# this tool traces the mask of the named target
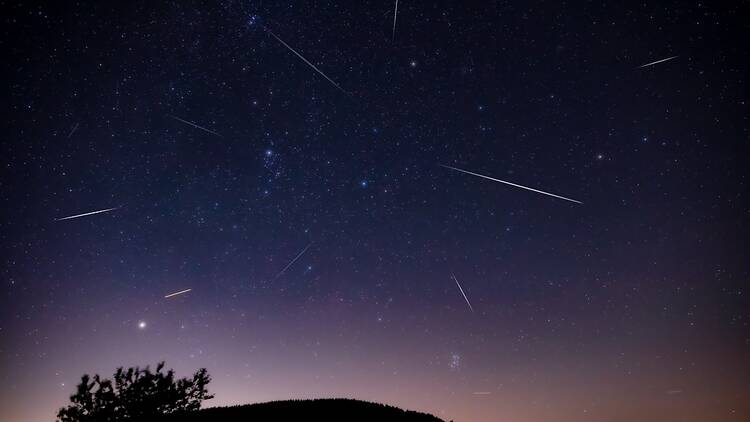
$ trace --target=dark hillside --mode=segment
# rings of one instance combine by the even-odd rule
[[[164,422],[237,422],[282,421],[348,421],[371,422],[380,421],[405,422],[445,422],[441,419],[428,414],[400,409],[392,406],[350,399],[316,399],[314,400],[296,400],[278,401],[238,406],[209,408],[186,414],[175,415],[163,419]]]

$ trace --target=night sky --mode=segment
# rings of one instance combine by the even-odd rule
[[[386,1],[210,2],[180,1],[2,3],[3,98],[0,185],[0,420],[51,422],[84,372],[111,375],[116,367],[166,363],[184,377],[205,366],[213,377],[211,406],[290,398],[347,397],[383,402],[459,421],[750,421],[750,334],[748,164],[747,3],[724,6],[698,2],[398,2]],[[580,204],[456,171],[446,165],[573,199]],[[57,219],[110,208],[114,210],[65,220]]]

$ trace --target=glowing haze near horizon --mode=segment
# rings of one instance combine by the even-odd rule
[[[748,10],[685,2],[622,4],[538,2],[400,2],[393,38],[393,2],[139,2],[6,5],[2,20],[5,84],[1,173],[0,420],[51,422],[83,373],[111,375],[117,366],[152,365],[163,359],[183,377],[204,366],[213,377],[211,406],[292,398],[349,397],[387,403],[457,421],[629,421],[634,420],[741,421],[750,419],[750,360],[747,241],[747,49],[742,41]],[[443,164],[581,201],[581,205],[447,169]],[[323,73],[324,77],[277,40],[283,40]],[[115,210],[61,221],[55,219],[111,208]],[[471,311],[451,275],[455,274],[475,312]],[[638,66],[672,56],[677,58],[644,68]]]

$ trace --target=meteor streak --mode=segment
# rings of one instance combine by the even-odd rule
[[[298,255],[287,264],[288,265],[278,273],[275,278],[279,277],[289,268],[306,252],[313,243],[312,241],[311,243],[306,246]]]
[[[326,75],[312,63],[294,49],[275,34],[269,29],[264,26],[262,26],[267,32],[288,49],[293,52],[293,53],[326,79],[333,85],[341,91],[347,94],[349,93],[339,86],[339,85]]]
[[[115,207],[113,208],[99,210],[86,213],[69,216],[55,219],[55,221],[60,221],[64,220],[73,219],[86,216],[112,211],[117,209],[121,207]]]
[[[180,295],[186,293],[190,292],[193,289],[189,288],[187,289],[165,295],[164,298],[168,298]]]
[[[396,23],[398,7],[398,0],[396,0],[395,5],[393,20],[393,24],[392,35],[393,40],[395,41],[395,37]]]
[[[217,136],[221,137],[223,136],[216,132],[198,125],[192,122],[188,121],[185,120],[175,116],[169,116],[174,119],[201,130],[213,134]]]
[[[674,56],[659,60],[649,63],[639,66],[639,68],[649,67],[650,66],[664,62],[677,58],[679,56]]]
[[[557,198],[576,203],[582,204],[582,202],[572,199],[547,192],[535,189],[517,184],[502,180],[483,175],[465,170],[441,164],[440,166],[456,171],[461,172],[475,176],[498,182],[502,183],[519,188],[542,194]]]
[[[476,395],[489,395],[492,393],[488,391],[478,391],[471,394]]]
[[[68,139],[75,133],[79,126],[79,123],[76,123],[73,127],[69,133],[68,137],[67,137]]]
[[[451,275],[457,285],[467,304],[472,312],[474,312],[473,308],[469,301],[460,284],[455,275],[455,274],[452,273]]]

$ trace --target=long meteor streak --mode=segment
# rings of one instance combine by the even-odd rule
[[[395,37],[396,23],[398,7],[398,0],[396,0],[395,5],[393,20],[392,37],[392,38],[395,42]]]
[[[480,174],[457,168],[441,164],[442,167],[479,177],[498,182],[519,188],[542,194],[572,202],[579,204],[582,204],[582,202],[572,199],[547,192],[524,186],[510,182],[498,179]]]
[[[86,213],[69,216],[55,219],[55,221],[60,221],[64,220],[73,219],[86,216],[102,213],[109,212],[117,209],[121,207],[113,207],[115,208],[111,208],[100,210],[94,211]]]
[[[659,60],[649,63],[639,66],[639,68],[649,67],[650,66],[664,62],[677,58],[679,56],[674,56]]]
[[[279,277],[289,268],[306,252],[313,243],[312,241],[311,243],[306,246],[297,256],[293,259],[277,274],[275,278]]]
[[[190,292],[193,289],[189,288],[187,289],[165,295],[164,298],[168,298],[180,295],[186,293]]]
[[[198,125],[194,123],[180,118],[175,116],[169,116],[174,119],[201,130],[213,134],[217,136],[221,137],[223,136],[216,132]]]
[[[474,310],[472,306],[462,288],[460,284],[455,275],[455,274],[452,273],[451,275],[457,285],[467,304],[472,312],[474,312]]]
[[[312,63],[294,49],[275,34],[269,29],[264,26],[262,27],[272,36],[283,45],[316,71],[318,73],[326,79],[333,85],[341,91],[347,94],[349,93],[342,88],[335,82],[325,74]]]

